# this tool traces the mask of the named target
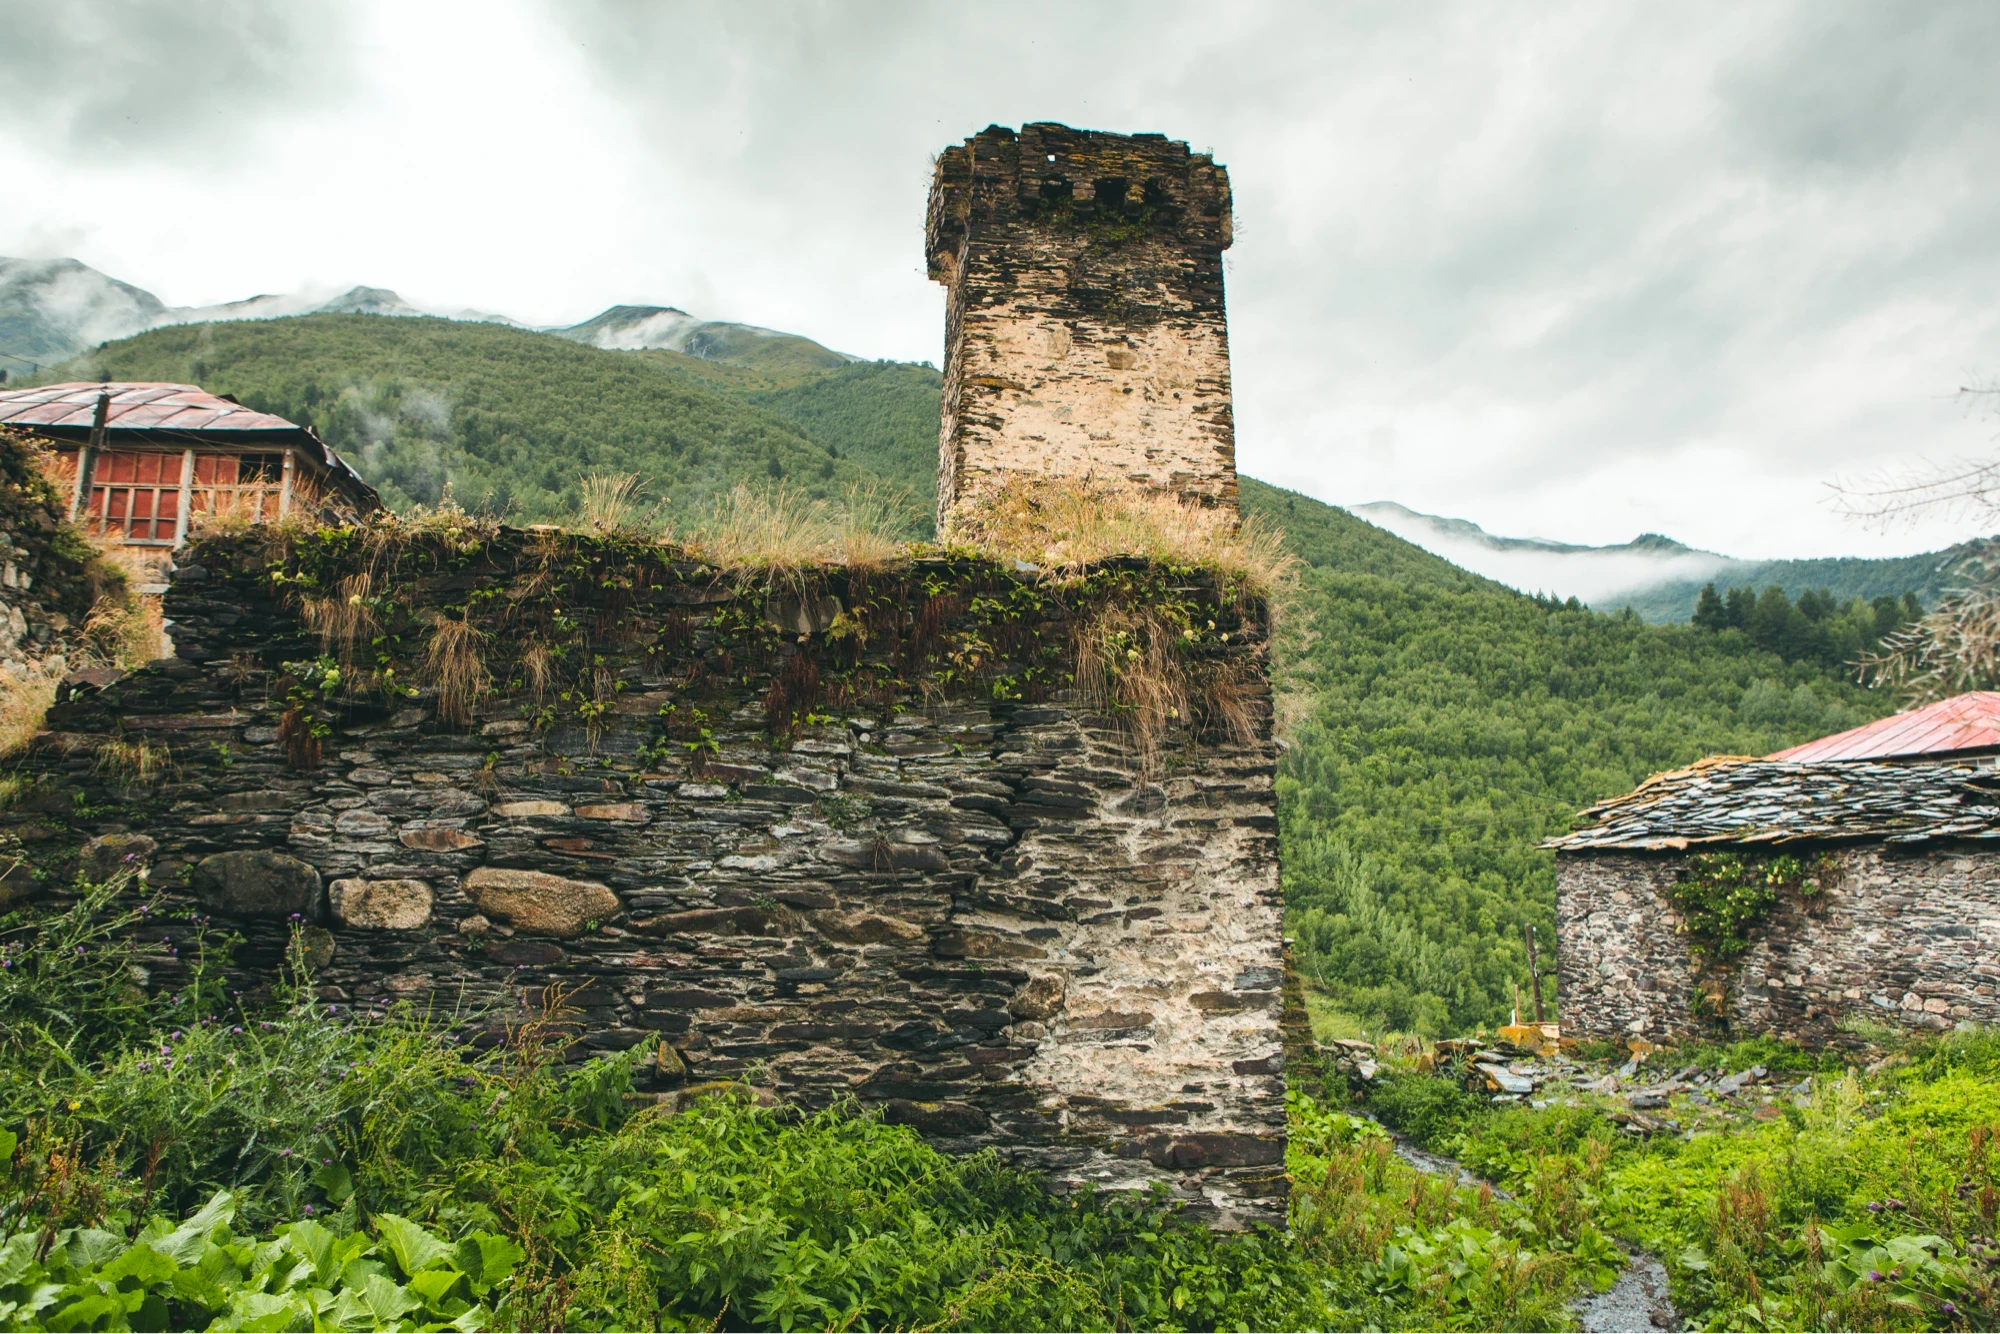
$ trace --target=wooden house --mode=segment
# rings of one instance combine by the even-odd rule
[[[333,523],[382,508],[378,494],[309,427],[245,407],[229,395],[214,395],[192,385],[136,382],[78,382],[0,392],[0,422],[40,438],[50,447],[59,479],[72,487],[70,518],[94,535],[110,535],[126,547],[158,550],[162,573],[169,553],[186,542],[191,524],[208,517],[267,522],[299,510]]]

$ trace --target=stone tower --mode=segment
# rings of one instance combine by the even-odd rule
[[[930,275],[948,288],[944,397],[940,439],[939,528],[947,532],[954,511],[1013,474],[1088,478],[1233,507],[1238,500],[1221,253],[1232,241],[1231,195],[1226,169],[1159,134],[1117,135],[1037,122],[1015,131],[994,125],[939,156],[929,202],[926,237]]]

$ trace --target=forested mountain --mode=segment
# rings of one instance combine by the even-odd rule
[[[59,370],[60,377],[179,380],[234,395],[247,405],[314,426],[397,506],[437,503],[448,486],[458,502],[530,522],[574,512],[580,479],[593,472],[638,473],[646,480],[645,496],[689,517],[739,481],[786,482],[813,496],[831,496],[872,476],[811,438],[781,414],[729,392],[694,359],[669,352],[620,353],[508,326],[426,319],[316,314],[291,319],[163,328],[98,348]]]
[[[1790,599],[1821,592],[1838,603],[1914,594],[1924,606],[1933,606],[1952,584],[1952,567],[1966,549],[1961,547],[1901,557],[1747,560],[1693,548],[1658,534],[1644,534],[1622,545],[1598,546],[1498,536],[1469,521],[1420,513],[1391,501],[1355,506],[1356,514],[1455,563],[1525,591],[1576,597],[1599,610],[1616,611],[1628,606],[1649,622],[1686,622],[1693,616],[1703,584],[1714,582],[1721,587],[1778,588]]]
[[[1554,937],[1554,858],[1537,846],[1592,800],[1629,789],[1649,774],[1712,753],[1764,753],[1888,713],[1891,702],[1852,683],[1850,672],[1809,659],[1789,663],[1741,633],[1658,624],[1523,595],[1462,570],[1336,508],[1244,479],[1244,508],[1283,524],[1297,553],[1309,563],[1280,679],[1297,712],[1280,772],[1281,834],[1289,929],[1301,967],[1341,1008],[1371,1023],[1440,1033],[1502,1018],[1528,975],[1521,926],[1533,922],[1545,943]]]
[[[1584,805],[1708,752],[1763,753],[1887,713],[1890,701],[1856,687],[1836,650],[1793,652],[1755,627],[1660,625],[1522,594],[1462,569],[1342,510],[1244,478],[1244,511],[1280,526],[1305,569],[1278,665],[1289,739],[1279,785],[1288,915],[1302,969],[1331,1002],[1371,1024],[1438,1032],[1502,1018],[1526,972],[1521,925],[1553,931],[1554,857],[1537,846]],[[157,330],[78,359],[63,375],[186,380],[317,426],[398,504],[436,500],[447,480],[457,498],[530,520],[561,515],[574,504],[576,479],[591,470],[636,471],[685,514],[734,482],[782,480],[821,495],[857,482],[906,489],[922,522],[933,504],[939,377],[931,368],[878,362],[802,371],[726,365],[662,350],[610,352],[519,329],[422,319],[314,316],[282,321]],[[1857,635],[1861,611],[1833,607],[1831,615]]]

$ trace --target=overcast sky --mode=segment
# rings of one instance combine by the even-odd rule
[[[1242,470],[1337,503],[1389,499],[1509,534],[1616,543],[1648,529],[1739,556],[1879,554],[1937,546],[1977,526],[1943,519],[1882,534],[1840,518],[1825,501],[1828,481],[2000,450],[2000,422],[1969,409],[1957,388],[2000,375],[2000,3],[1414,4],[677,4],[517,0],[312,2],[0,0],[0,255],[70,255],[180,305],[357,282],[540,323],[571,323],[614,303],[654,303],[794,331],[862,356],[941,360],[942,294],[923,277],[921,233],[931,154],[988,124],[1043,120],[1180,137],[1229,166],[1238,214],[1228,279]]]

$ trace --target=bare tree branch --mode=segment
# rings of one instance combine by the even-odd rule
[[[1859,661],[1860,678],[1868,687],[1892,689],[1906,705],[1919,706],[1963,692],[2000,687],[2000,541],[1989,539],[1978,543],[1955,563],[1954,572],[1966,582],[1948,593],[1926,617],[1886,638],[1880,646]]]
[[[2000,461],[1957,460],[1940,466],[1926,462],[1903,472],[1866,476],[1853,483],[1831,483],[1833,509],[1868,526],[1890,527],[1929,515],[2000,516]],[[1989,400],[1988,411],[2000,416],[2000,381],[1960,387],[1959,396],[1969,402]]]

